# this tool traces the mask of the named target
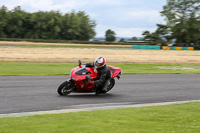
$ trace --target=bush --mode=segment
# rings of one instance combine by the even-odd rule
[[[91,44],[106,45],[133,45],[133,43],[123,42],[112,42],[96,41],[85,41],[69,40],[60,40],[54,39],[56,40],[49,39],[45,40],[47,39],[27,39],[11,38],[0,38],[0,41],[17,41],[15,42],[23,41],[32,42],[36,42],[51,43],[66,43],[81,44]],[[134,43],[134,45],[147,45],[147,43]]]

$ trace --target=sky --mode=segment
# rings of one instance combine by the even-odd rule
[[[142,37],[143,31],[147,30],[152,32],[157,29],[156,24],[161,23],[161,24],[165,23],[164,18],[160,15],[160,11],[162,11],[164,6],[167,0],[0,0],[0,6],[4,5],[10,10],[19,5],[23,11],[24,10],[27,12],[48,11],[54,10],[55,11],[59,11],[64,14],[73,11],[83,11],[90,16],[90,19],[95,21],[97,25],[95,29],[96,33],[96,37],[104,37],[106,30],[110,29],[114,31],[117,37]]]

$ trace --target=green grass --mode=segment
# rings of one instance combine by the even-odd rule
[[[77,66],[78,63],[26,63],[18,62],[20,63],[14,62],[0,62],[0,76],[14,76],[33,75],[69,75],[72,68],[76,66]],[[200,65],[196,65],[176,64],[144,64],[126,63],[108,63],[108,65],[113,65],[122,68],[122,74],[200,74]]]
[[[122,73],[125,74],[200,74],[200,65],[188,64],[153,64],[135,63],[116,63],[114,64],[110,64],[113,65],[117,66],[121,68],[122,68]]]
[[[200,101],[195,103],[189,103],[173,105],[144,107],[119,109],[99,111],[83,112],[62,114],[46,115],[40,115],[19,117],[7,118],[0,118],[0,132],[3,133],[138,133],[196,133],[200,133]]]
[[[0,62],[0,76],[15,76],[32,75],[62,75],[69,74],[72,68],[76,66],[78,64],[76,63],[28,63],[6,62]]]

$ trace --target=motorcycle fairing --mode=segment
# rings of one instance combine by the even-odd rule
[[[78,89],[74,92],[91,92],[92,89],[93,91],[94,86],[92,86],[88,85],[87,80],[87,76],[89,76],[94,80],[98,78],[98,74],[95,68],[89,67],[85,67],[85,65],[80,65],[82,66],[78,66],[72,69],[70,76],[71,80],[76,84]],[[119,78],[121,74],[121,69],[117,67],[113,66],[108,66],[110,69],[111,74],[111,78],[115,78],[115,77]]]
[[[119,77],[120,77],[121,73],[121,69],[119,67],[111,66],[107,66],[110,68],[111,74],[111,78]],[[119,79],[120,78],[118,78],[118,79]]]
[[[87,67],[80,67],[82,68],[78,68],[75,72],[76,75],[85,75],[90,74],[92,73],[85,68]]]

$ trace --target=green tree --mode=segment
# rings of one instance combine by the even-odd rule
[[[106,39],[104,40],[109,41],[111,42],[116,40],[115,34],[116,36],[115,32],[110,29],[109,28],[106,32],[105,37]]]
[[[49,15],[48,19],[49,19],[47,23],[47,33],[48,39],[61,39],[60,35],[61,29],[61,17],[62,17],[60,12],[58,11],[50,11],[52,12],[48,12],[48,17]]]
[[[5,38],[7,37],[6,32],[7,21],[8,17],[7,8],[4,6],[3,5],[0,9],[0,21],[1,19],[0,24],[0,37]]]
[[[144,31],[142,35],[144,36],[144,40],[150,44],[152,45],[163,44],[161,45],[166,45],[167,41],[167,38],[169,42],[170,38],[169,39],[167,32],[168,34],[167,27],[165,25],[157,24],[157,28],[158,27],[156,31],[151,33],[148,31]]]
[[[126,40],[123,38],[121,38],[119,42],[124,42]]]
[[[144,40],[150,44],[153,45],[155,45],[159,43],[160,39],[157,33],[156,35],[156,32],[150,33],[150,31],[144,31],[142,35],[144,36]]]
[[[132,37],[133,42],[134,41],[138,41],[138,38],[136,37]]]
[[[27,22],[26,18],[28,15],[29,14],[22,10],[21,9],[21,8],[22,7],[18,6],[16,7],[11,11],[7,12],[8,16],[7,21],[6,31],[7,33],[7,37],[12,38],[24,38],[24,36],[26,32],[26,22]]]
[[[95,21],[91,20],[88,15],[87,15],[83,12],[79,12],[77,13],[74,11],[70,13],[67,13],[63,15],[58,11],[54,11],[46,12],[40,11],[33,13],[28,13],[22,10],[20,6],[14,8],[13,10],[9,11],[7,9],[4,5],[0,9],[0,36],[1,38],[5,37],[10,38],[22,38],[43,39],[55,39],[76,40],[88,40],[92,38],[96,35],[96,33],[94,29],[96,25]]]
[[[200,26],[199,28],[200,22],[200,13],[199,15],[200,9],[200,1],[198,0],[167,0],[167,6],[166,4],[163,8],[163,11],[161,12],[162,16],[164,16],[167,22],[167,27],[170,29],[171,33],[171,38],[173,38],[175,39],[177,43],[199,43],[200,35]]]
[[[96,25],[96,24],[94,20],[90,20],[89,16],[84,13],[86,12],[78,12],[77,15],[80,20],[80,29],[79,40],[88,40],[92,38],[96,35],[96,33],[94,29]],[[87,33],[89,34],[84,34]]]
[[[96,24],[92,19],[91,21],[88,15],[87,15],[83,12],[79,12],[77,13],[73,11],[73,12],[69,14],[65,14],[62,18],[62,24],[61,28],[62,30],[61,35],[63,39],[72,40],[88,40],[92,38],[96,35],[96,33],[94,29],[96,25]]]
[[[81,31],[79,24],[80,26],[81,21],[80,23],[80,18],[78,17],[74,11],[69,15],[70,20],[69,18],[69,27],[67,31],[69,41],[70,40],[78,40],[78,38],[80,34],[80,29]]]

